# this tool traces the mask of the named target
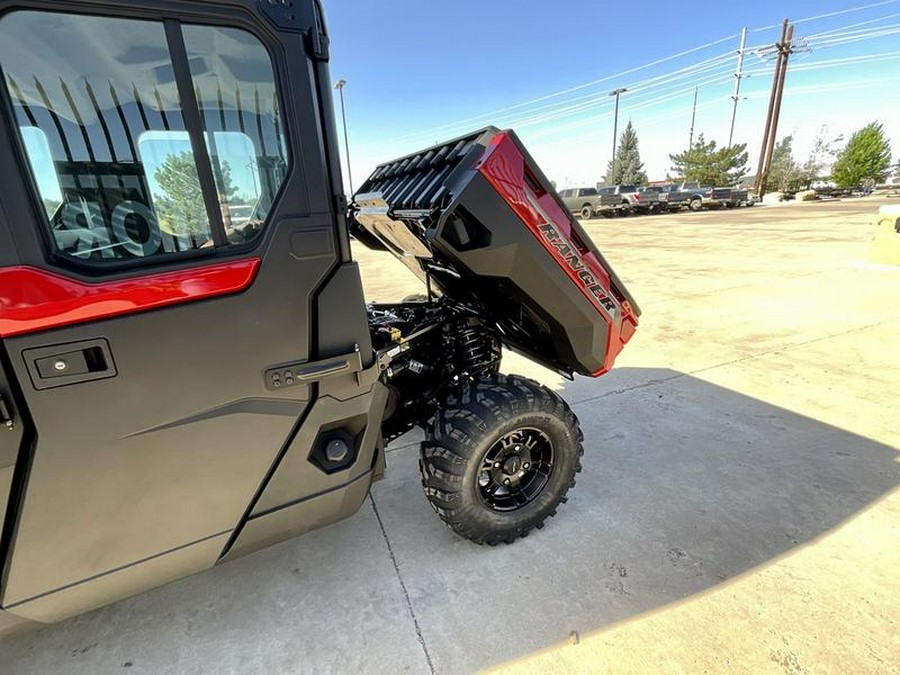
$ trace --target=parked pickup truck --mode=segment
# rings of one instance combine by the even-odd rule
[[[725,206],[729,208],[733,208],[741,206],[753,206],[756,202],[756,198],[755,194],[751,193],[746,189],[738,188],[733,188],[731,191],[731,195],[730,200],[725,203]]]
[[[618,211],[625,214],[632,212],[646,213],[655,210],[659,202],[658,194],[635,185],[619,185],[600,188],[598,191],[601,196],[614,198],[616,202]]]
[[[686,182],[684,183],[665,186],[659,196],[660,201],[668,205],[669,210],[678,210],[683,207],[687,207],[694,211],[699,211],[705,206],[719,207],[732,201],[732,188],[719,188],[705,187],[696,182]]]
[[[563,190],[558,193],[572,214],[578,214],[585,220],[604,213],[611,213],[614,208],[619,205],[620,201],[607,195],[599,194],[597,188],[572,188]]]

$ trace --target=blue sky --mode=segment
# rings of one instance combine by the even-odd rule
[[[696,132],[726,144],[731,116],[733,78],[741,27],[749,27],[748,48],[775,43],[784,17],[797,22],[795,37],[806,37],[812,51],[792,57],[778,137],[793,133],[796,153],[803,159],[823,125],[829,137],[846,136],[871,120],[881,120],[900,155],[900,0],[759,0],[753,3],[695,2],[596,3],[583,0],[558,0],[553,3],[457,0],[451,3],[393,0],[366,3],[332,0],[325,3],[332,39],[332,75],[348,79],[346,90],[355,187],[378,163],[490,123],[516,128],[545,170],[560,184],[594,184],[603,174],[612,150],[613,106],[607,92],[619,86],[630,87],[621,99],[620,128],[630,118],[638,131],[642,155],[651,178],[663,178],[670,165],[667,155],[687,147],[694,87],[700,85]],[[744,67],[752,75],[743,81],[734,142],[747,142],[753,167],[758,157],[774,59],[766,61],[750,49]]]

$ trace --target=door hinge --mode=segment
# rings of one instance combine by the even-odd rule
[[[0,394],[0,426],[10,430],[14,428],[14,420],[5,397]]]

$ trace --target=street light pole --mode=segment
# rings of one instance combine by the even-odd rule
[[[347,123],[346,110],[343,91],[347,83],[346,79],[339,79],[335,85],[335,89],[339,91],[341,106],[343,125],[343,129],[345,145],[345,152],[347,159],[348,178],[351,197],[354,192],[349,145]]]
[[[691,125],[689,135],[689,149],[693,149],[693,141],[696,116],[697,104],[698,100],[699,86],[696,86],[694,95],[692,117],[691,121]]]
[[[609,93],[609,96],[615,96],[615,105],[614,128],[613,139],[612,162],[614,163],[615,159],[617,140],[617,132],[619,108],[619,96],[628,90],[625,88],[619,88]]]

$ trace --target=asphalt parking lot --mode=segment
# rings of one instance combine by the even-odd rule
[[[862,200],[590,221],[585,225],[643,306],[642,326],[611,375],[569,382],[512,356],[503,369],[535,376],[557,389],[574,406],[585,432],[585,469],[568,503],[544,530],[512,546],[481,548],[454,537],[433,514],[420,490],[415,434],[397,440],[389,450],[387,475],[362,510],[349,520],[191,578],[37,632],[0,639],[0,670],[4,675],[56,673],[463,673],[494,668],[515,672],[618,672],[891,673],[900,661],[900,498],[898,475],[900,385],[900,268],[870,264],[871,217],[886,200]],[[385,301],[421,291],[414,279],[391,258],[362,250],[358,252],[369,299]]]

